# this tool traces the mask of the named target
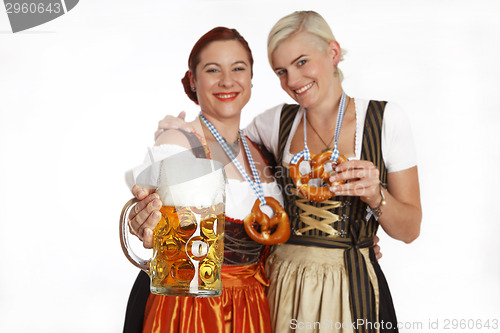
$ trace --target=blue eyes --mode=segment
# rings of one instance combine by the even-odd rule
[[[297,67],[301,67],[306,64],[308,60],[307,59],[304,59],[297,61],[296,64]],[[274,72],[278,75],[276,76],[281,76],[287,73],[287,70],[285,69],[281,69]]]

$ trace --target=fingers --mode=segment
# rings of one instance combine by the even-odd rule
[[[158,223],[160,222],[161,218],[161,214],[159,211],[155,211],[149,215],[143,223],[131,221],[129,223],[129,227],[130,233],[138,237],[142,241],[145,248],[152,248],[153,240],[153,231]]]
[[[149,228],[145,228],[144,230],[143,237],[143,244],[144,248],[149,249],[151,249],[153,246],[153,230]]]
[[[375,256],[377,260],[380,260],[382,257],[382,253],[380,251],[380,247],[377,245],[376,245],[372,248],[374,248]]]
[[[375,236],[373,240],[373,246],[376,258],[378,261],[382,256],[382,254],[380,250],[380,246],[378,244],[380,240],[381,239],[377,236]]]
[[[372,162],[364,161],[347,161],[349,162],[344,162],[337,166],[336,170],[337,174],[331,177],[330,180],[331,182],[340,181],[345,181],[355,179],[367,178],[371,178],[379,180],[379,170],[374,166]]]
[[[329,189],[337,195],[360,196],[358,197],[369,198],[377,195],[379,180],[379,171],[370,161],[358,160],[341,162],[336,168],[337,174],[329,178],[331,183],[338,182],[346,182],[346,183],[333,186]]]
[[[161,134],[166,130],[163,129],[157,129],[154,134],[154,141],[156,141]]]
[[[154,193],[148,196],[136,204],[131,210],[129,217],[129,228],[131,233],[137,236],[140,240],[145,242],[144,245],[145,247],[152,244],[152,238],[150,239],[144,236],[145,230],[149,228],[151,232],[161,219],[161,214],[158,210],[162,207],[162,203],[159,198],[158,194]]]
[[[379,181],[374,179],[363,179],[351,182],[343,184],[330,187],[330,191],[335,193],[335,195],[342,196],[353,196],[366,197],[370,198],[372,197],[376,197],[378,192]]]
[[[169,115],[165,116],[158,124],[158,128],[155,134],[155,141],[165,130],[172,129],[180,129],[188,132],[192,132],[194,131],[193,127],[185,122],[186,113],[183,111],[176,117]]]
[[[142,200],[152,191],[141,187],[137,185],[134,185],[132,189],[132,192],[135,197],[139,200]]]
[[[330,179],[331,182],[338,182],[350,180],[355,179],[361,179],[366,178],[375,179],[378,183],[379,179],[379,173],[378,169],[372,168],[368,168],[370,169],[352,169],[344,171],[333,176]]]
[[[135,227],[136,232],[139,237],[143,239],[144,230],[147,228],[153,230],[160,221],[161,219],[161,213],[158,211],[161,207],[161,201],[155,200],[147,205],[142,211],[138,213],[135,219],[135,225],[132,219],[132,223]],[[159,204],[156,202],[160,202]]]
[[[160,200],[160,198],[158,194],[154,193],[150,194],[153,190],[148,190],[140,187],[136,185],[133,186],[132,191],[133,195],[140,201],[130,210],[129,217],[130,220],[134,219],[137,214],[141,211],[152,201],[156,199]]]
[[[380,250],[380,246],[378,244],[380,240],[378,236],[375,236],[373,240],[373,247],[376,259],[377,259],[377,262],[382,256],[382,254]]]
[[[372,162],[364,160],[351,160],[339,163],[335,169],[336,172],[343,172],[350,169],[358,169],[374,167]]]

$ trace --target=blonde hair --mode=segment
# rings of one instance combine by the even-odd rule
[[[281,43],[293,35],[302,32],[307,32],[317,37],[321,42],[320,50],[324,51],[332,40],[336,40],[328,24],[321,15],[313,11],[297,11],[280,19],[272,28],[268,36],[268,59],[271,66],[273,66],[272,61],[272,54]],[[341,72],[338,68],[337,71],[340,79],[342,82],[343,76]],[[340,61],[342,61],[345,51],[341,49],[341,56]]]

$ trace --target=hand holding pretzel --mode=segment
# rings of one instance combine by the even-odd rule
[[[338,195],[353,196],[357,196],[371,207],[375,207],[381,202],[379,171],[372,162],[364,160],[351,160],[343,163],[337,166],[336,169],[337,174],[330,177],[330,182],[342,182],[342,184],[335,184],[329,189]]]
[[[267,205],[272,208],[275,214],[271,219],[266,214],[261,211],[260,206],[261,202],[257,199],[250,214],[244,219],[244,228],[248,235],[256,242],[266,245],[272,245],[286,242],[290,236],[290,230],[289,219],[286,213],[277,200],[271,197],[265,197]],[[260,233],[253,227],[255,223],[260,224]],[[276,230],[273,233],[272,231],[276,226]]]

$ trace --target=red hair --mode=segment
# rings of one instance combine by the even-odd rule
[[[198,104],[197,95],[191,89],[189,74],[190,71],[196,80],[196,66],[201,62],[200,55],[204,48],[208,46],[211,42],[218,41],[236,40],[243,46],[247,53],[252,71],[253,76],[253,59],[251,50],[247,42],[239,33],[236,29],[231,29],[224,27],[216,27],[208,32],[199,39],[193,47],[188,60],[188,65],[189,69],[181,80],[185,91],[189,98]]]

